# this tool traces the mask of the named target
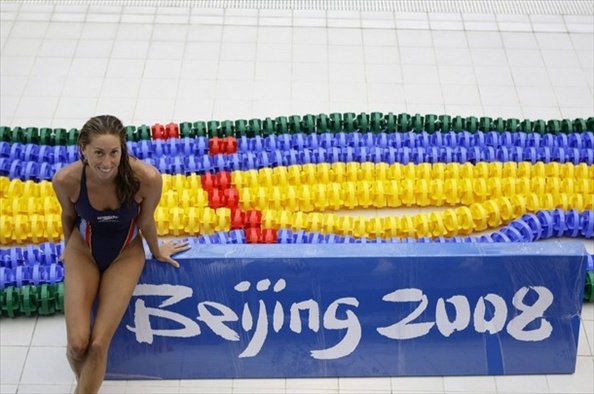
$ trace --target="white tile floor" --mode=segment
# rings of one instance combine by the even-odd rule
[[[1,1],[0,6],[0,125],[79,128],[90,115],[109,112],[134,125],[203,120],[244,119],[337,112],[399,112],[545,119],[593,116],[594,54],[594,23],[591,15],[514,15],[373,12],[271,9],[267,10],[140,6],[52,5]],[[570,375],[349,379],[296,379],[139,382],[106,382],[100,392],[107,393],[397,393],[405,392],[594,393],[594,304],[584,305],[576,374]],[[65,336],[63,316],[0,321],[0,393],[69,393],[73,387],[73,377],[65,359]]]

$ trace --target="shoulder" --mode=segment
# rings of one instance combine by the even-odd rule
[[[162,186],[162,177],[160,172],[153,166],[141,160],[135,158],[131,158],[130,163],[131,167],[140,183],[140,192],[145,195],[152,192],[156,192],[160,193]]]
[[[81,177],[83,165],[81,161],[76,161],[64,167],[57,171],[52,179],[52,185],[61,189],[70,189],[76,187],[78,187],[81,181]]]

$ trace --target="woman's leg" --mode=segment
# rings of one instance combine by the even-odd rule
[[[65,295],[64,299],[65,307],[65,316],[67,332],[67,359],[77,379],[79,380],[86,357],[91,333],[91,310],[98,291],[100,279],[100,273],[88,249],[79,233],[74,230],[64,253],[65,275]]]
[[[141,238],[137,237],[117,258],[102,275],[99,290],[99,303],[92,330],[86,359],[82,371],[76,393],[97,393],[105,376],[108,349],[113,336],[126,310],[145,263],[145,256]]]

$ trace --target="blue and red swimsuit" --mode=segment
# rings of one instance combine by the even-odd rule
[[[137,218],[140,211],[140,205],[134,201],[128,206],[123,206],[115,210],[98,211],[91,205],[86,184],[86,166],[83,166],[79,198],[74,206],[79,217],[76,224],[83,238],[89,247],[96,264],[101,272],[105,271],[123,250],[128,245],[138,236]]]

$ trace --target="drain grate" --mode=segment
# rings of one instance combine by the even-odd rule
[[[590,0],[454,0],[447,1],[441,0],[143,0],[25,0],[20,0],[19,4],[66,5],[130,6],[196,7],[203,8],[269,9],[355,11],[381,11],[404,12],[483,14],[521,14],[544,15],[594,15],[594,2]]]

